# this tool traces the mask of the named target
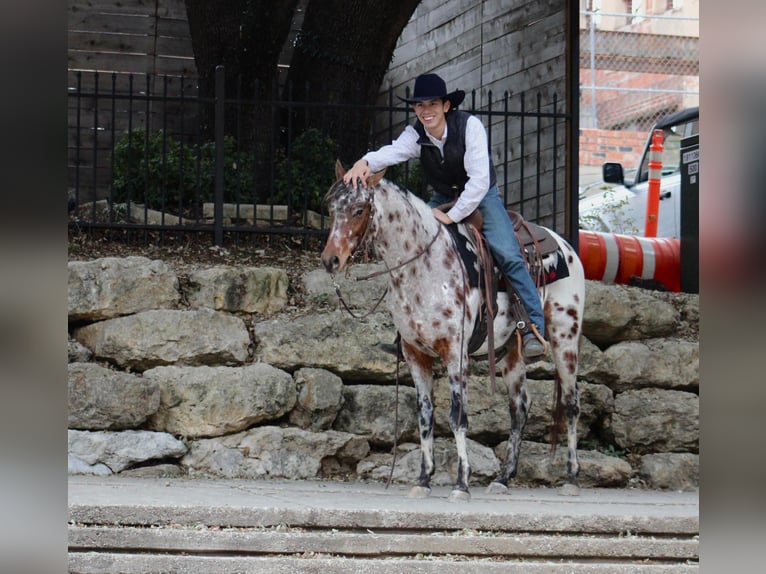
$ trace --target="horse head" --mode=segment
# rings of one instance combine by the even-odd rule
[[[331,273],[342,271],[359,247],[364,244],[370,231],[372,216],[374,208],[374,190],[384,175],[384,171],[369,176],[366,186],[360,184],[355,187],[344,183],[342,178],[346,171],[338,160],[336,166],[336,181],[325,196],[325,202],[332,220],[332,224],[326,244],[321,255],[321,259],[327,271]]]

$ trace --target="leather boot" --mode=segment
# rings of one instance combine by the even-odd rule
[[[545,347],[537,338],[534,333],[527,333],[522,340],[522,352],[524,359],[534,359],[540,357],[545,354]]]

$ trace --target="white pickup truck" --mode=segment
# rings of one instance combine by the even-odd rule
[[[643,236],[646,217],[650,149],[654,129],[662,129],[664,133],[658,226],[657,236],[680,238],[681,165],[680,148],[682,139],[699,133],[699,107],[694,107],[668,115],[658,122],[650,132],[639,165],[626,174],[622,164],[609,162],[602,164],[602,181],[590,185],[580,191],[579,200],[579,227],[583,229],[604,232]]]

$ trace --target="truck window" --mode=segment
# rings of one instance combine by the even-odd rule
[[[698,120],[688,122],[670,127],[664,129],[664,136],[662,160],[662,175],[665,176],[678,172],[680,168],[680,148],[681,140],[689,136],[699,134],[699,124]],[[651,143],[650,139],[645,152],[635,183],[643,182],[648,180],[648,164],[650,159],[649,146]]]

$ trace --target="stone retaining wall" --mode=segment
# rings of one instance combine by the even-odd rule
[[[170,265],[136,256],[69,263],[69,472],[180,475],[234,477],[340,478],[350,480],[384,480],[389,476],[394,440],[399,445],[394,480],[411,483],[420,471],[414,390],[404,365],[397,390],[395,359],[374,347],[380,341],[391,342],[396,331],[383,308],[360,321],[339,310],[330,277],[319,268],[302,276],[309,303],[298,311],[286,309],[289,276],[283,269],[223,266],[197,270],[180,282]],[[641,485],[652,488],[691,489],[698,487],[699,411],[698,297],[588,281],[579,374],[582,413],[579,426],[582,487]],[[474,484],[486,484],[498,470],[510,426],[506,389],[491,392],[486,362],[474,362],[468,391],[469,447]],[[528,367],[531,406],[516,484],[558,484],[564,476],[564,448],[551,459],[547,442],[553,387],[553,364],[543,360]],[[452,484],[456,455],[447,419],[448,386],[442,371],[435,384],[437,484]],[[365,282],[341,281],[344,296],[359,312],[372,308],[385,287],[385,277]],[[357,276],[371,271],[361,264],[352,269]]]

